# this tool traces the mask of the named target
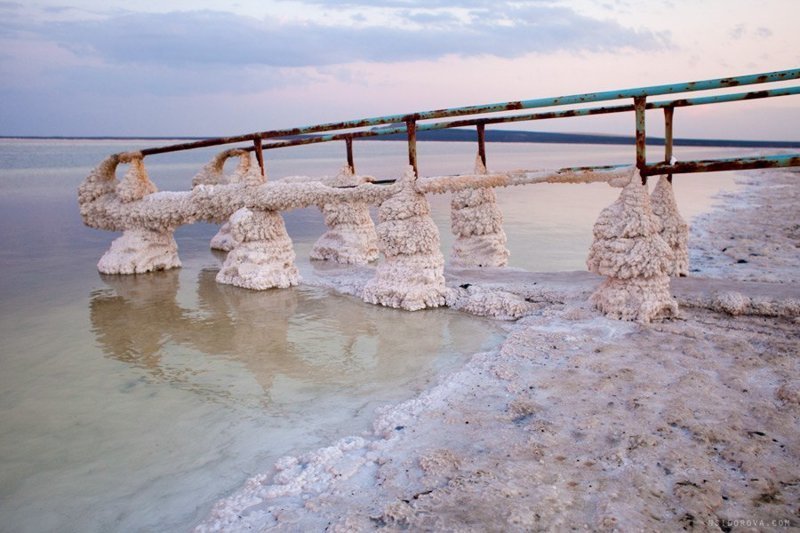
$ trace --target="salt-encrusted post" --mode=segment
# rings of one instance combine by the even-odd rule
[[[294,264],[295,254],[281,215],[274,211],[263,211],[243,208],[236,211],[230,218],[232,234],[237,244],[228,254],[223,265],[216,278],[217,282],[255,290],[263,290],[271,288],[287,288],[298,284],[300,280],[299,272]]]
[[[451,265],[459,267],[502,267],[507,265],[509,254],[506,235],[502,227],[503,217],[498,207],[495,193],[492,188],[466,189],[453,193],[451,201],[451,229],[456,238],[451,251]],[[480,154],[476,157],[475,174],[488,174]]]
[[[687,276],[689,269],[688,236],[689,227],[679,213],[673,190],[673,186],[668,176],[661,175],[651,195],[651,203],[653,212],[660,221],[662,228],[660,234],[673,251],[673,259],[670,264],[669,275],[674,276]]]
[[[677,315],[677,303],[669,293],[669,274],[673,258],[672,250],[660,235],[661,225],[659,219],[653,214],[647,189],[642,183],[639,172],[635,170],[616,201],[601,212],[594,227],[594,241],[590,249],[587,265],[589,270],[607,277],[591,297],[591,301],[604,313],[612,318],[649,322],[655,319]]]
[[[330,261],[345,264],[355,264],[362,265],[377,260],[379,255],[378,240],[375,227],[369,212],[369,206],[366,202],[331,201],[322,204],[320,208],[324,215],[326,224],[329,229],[316,241],[310,254],[311,259]],[[325,184],[336,187],[352,187],[366,182],[360,177],[354,175],[352,168],[348,163],[335,178]]]
[[[177,251],[177,245],[173,237],[174,227],[165,226],[157,229],[140,226],[123,227],[123,234],[112,242],[110,249],[99,260],[97,267],[100,272],[106,274],[136,274],[160,270],[165,270],[182,266]],[[129,168],[122,180],[114,186],[113,193],[123,203],[136,202],[157,191],[156,187],[150,180],[144,166],[142,153],[132,152],[118,155],[115,162],[129,164]],[[111,193],[111,184],[117,182],[115,177],[116,163],[109,165],[108,160],[92,172],[99,173],[94,183],[105,183],[104,191]],[[87,182],[93,181],[90,176]]]
[[[429,203],[424,195],[415,190],[416,174],[413,167],[409,167],[406,173],[400,180],[401,190],[383,202],[379,209],[380,222],[377,227],[380,248],[386,259],[378,265],[374,278],[367,283],[362,294],[363,300],[370,303],[409,310],[416,310],[444,305],[446,291],[444,275],[444,259],[440,249],[440,242],[438,229],[431,217]]]
[[[242,149],[231,149],[218,153],[193,179],[193,188],[202,185],[238,184],[253,185],[259,185],[265,183],[267,179],[266,175],[262,173],[260,166],[253,166],[250,152]],[[233,249],[237,243],[231,231],[231,225],[229,221],[225,221],[210,242],[210,248],[227,252]],[[223,170],[225,162],[232,157],[239,157],[239,162],[233,174],[225,177]]]

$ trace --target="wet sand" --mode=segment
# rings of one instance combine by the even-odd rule
[[[509,318],[509,336],[498,350],[475,355],[465,367],[419,397],[379,412],[373,431],[299,457],[287,457],[217,506],[198,531],[373,531],[521,531],[580,529],[615,531],[780,531],[800,527],[800,364],[800,246],[798,203],[800,175],[797,171],[761,171],[743,174],[744,187],[736,197],[723,199],[727,205],[691,222],[692,277],[673,280],[672,291],[681,305],[680,317],[647,325],[605,319],[586,302],[601,278],[585,272],[534,274],[516,270],[449,270],[447,280],[463,310]],[[369,268],[344,271],[321,270],[318,282],[355,295],[369,277]]]

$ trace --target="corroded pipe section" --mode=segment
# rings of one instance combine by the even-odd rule
[[[672,164],[673,152],[673,134],[674,112],[674,107],[666,107],[664,110],[665,134],[665,151],[664,162],[668,164]],[[667,180],[671,183],[672,181],[672,174],[667,174]]]
[[[271,130],[230,137],[207,139],[173,145],[149,148],[141,152],[146,155],[250,141],[257,135],[266,138],[293,136],[319,132],[376,126],[414,120],[415,121],[526,109],[566,105],[640,97],[671,94],[791,80],[800,78],[800,68],[766,73],[653,86],[525,100],[511,101],[489,104],[440,109],[409,114],[391,115],[285,129]]]
[[[636,161],[636,166],[640,173],[643,172],[646,166],[646,139],[645,114],[646,98],[642,96],[634,98],[635,118]],[[646,174],[642,174],[642,183],[646,185],[647,179]]]
[[[696,173],[735,170],[743,170],[769,168],[780,168],[800,166],[800,155],[793,154],[789,155],[764,156],[722,159],[687,161],[680,161],[673,164],[661,163],[646,166],[645,173],[649,175],[691,173]]]

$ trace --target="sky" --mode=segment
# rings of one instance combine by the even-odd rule
[[[800,0],[413,0],[241,0],[230,2],[207,0],[73,0],[67,4],[57,0],[0,1],[0,135],[115,136],[217,136],[448,107],[544,97],[800,68]],[[758,101],[679,109],[674,120],[676,137],[800,140],[800,95]],[[592,133],[632,134],[633,117],[626,114],[513,124],[514,129]],[[648,133],[659,134],[663,118],[649,111]]]

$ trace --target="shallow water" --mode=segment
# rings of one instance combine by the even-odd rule
[[[0,531],[162,531],[185,529],[204,517],[215,500],[238,487],[248,476],[267,470],[278,456],[312,449],[367,428],[376,407],[406,399],[475,352],[495,346],[503,336],[499,324],[441,309],[409,313],[368,305],[306,284],[289,290],[254,292],[217,284],[213,278],[223,258],[206,247],[217,227],[201,223],[176,231],[183,269],[138,276],[99,276],[94,265],[116,235],[83,227],[77,212],[76,188],[88,171],[107,154],[152,144],[127,141],[0,141],[0,337]],[[595,215],[619,193],[603,184],[586,185],[539,185],[498,191],[512,253],[511,265],[536,270],[582,269]],[[508,169],[625,162],[631,148],[557,145],[489,145],[490,168]],[[267,153],[270,176],[335,174],[343,159],[343,147],[313,146]],[[149,174],[162,190],[186,189],[194,173],[215,151],[147,158]],[[422,174],[468,173],[473,165],[473,145],[423,142],[419,148]],[[396,178],[405,163],[404,143],[376,142],[356,145],[356,162],[361,172]],[[676,177],[676,195],[686,218],[708,207],[712,193],[733,183],[731,175]],[[325,228],[317,210],[305,209],[286,214],[287,229],[294,240],[302,273],[309,274],[308,249]],[[450,245],[448,196],[431,197],[446,256]]]

